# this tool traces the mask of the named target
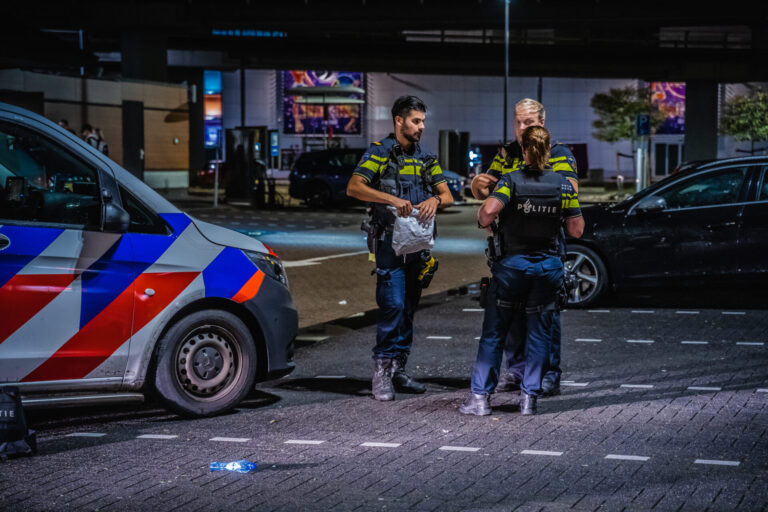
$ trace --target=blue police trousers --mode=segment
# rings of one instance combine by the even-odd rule
[[[391,245],[391,234],[387,234],[379,243],[376,253],[377,274],[376,299],[379,308],[376,343],[373,349],[373,359],[393,358],[399,354],[410,354],[413,339],[413,320],[421,295],[421,286],[418,280],[421,263],[420,253],[396,256]]]
[[[525,368],[525,331],[519,334],[513,329],[509,333],[505,341],[504,352],[504,356],[506,360],[507,371],[515,375],[522,380]],[[551,347],[548,365],[544,374],[543,381],[551,383],[555,385],[559,384],[562,372],[560,367],[561,357],[561,335],[562,331],[560,315],[560,311],[554,311],[553,316],[551,340]]]
[[[552,308],[563,274],[563,264],[557,256],[525,255],[514,255],[502,258],[493,265],[492,274],[477,357],[471,378],[471,389],[473,393],[487,395],[493,392],[498,382],[504,343],[511,330],[516,339],[525,339],[524,354],[525,364],[521,389],[529,395],[540,396],[543,376],[549,363],[552,332],[555,312]]]

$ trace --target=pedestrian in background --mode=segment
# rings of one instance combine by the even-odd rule
[[[522,154],[526,165],[518,171],[503,175],[490,197],[485,200],[478,213],[478,226],[491,232],[498,252],[492,255],[492,276],[485,308],[482,334],[471,378],[471,394],[459,408],[462,414],[491,415],[490,397],[497,385],[502,355],[502,346],[511,329],[516,331],[515,339],[525,339],[521,408],[522,415],[536,414],[537,397],[542,394],[542,381],[548,362],[554,318],[556,293],[563,279],[563,264],[560,257],[559,244],[561,225],[573,238],[581,237],[584,225],[576,190],[567,179],[549,168],[550,150],[549,132],[541,126],[531,126],[523,131],[521,139]]]
[[[394,133],[370,146],[363,156],[348,184],[347,195],[372,204],[371,228],[368,232],[369,248],[376,258],[376,300],[379,307],[376,343],[373,349],[375,369],[372,381],[373,397],[378,400],[394,400],[395,392],[424,393],[427,387],[409,377],[405,369],[413,341],[413,321],[422,290],[421,280],[426,260],[425,250],[397,256],[392,246],[395,215],[387,208],[392,206],[400,217],[409,217],[413,209],[418,209],[420,221],[427,222],[434,217],[438,209],[450,206],[453,202],[452,196],[436,158],[421,147],[420,139],[425,126],[426,105],[416,96],[402,96],[395,101],[392,110]]]

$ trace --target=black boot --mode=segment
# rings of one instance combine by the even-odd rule
[[[372,390],[373,396],[376,400],[385,401],[389,401],[394,400],[395,394],[392,382],[393,359],[375,359],[375,372],[372,379]]]
[[[393,360],[393,370],[392,383],[397,392],[420,394],[426,392],[426,386],[414,380],[406,373],[405,368],[408,358],[407,354],[398,354]]]
[[[535,415],[537,408],[537,397],[523,392],[521,397],[520,406],[522,415]]]
[[[494,391],[498,393],[505,392],[520,391],[521,380],[516,374],[506,371],[501,374],[499,378],[498,383]]]
[[[459,411],[463,414],[483,416],[491,414],[490,399],[489,395],[470,393],[470,395],[464,403],[459,407]]]

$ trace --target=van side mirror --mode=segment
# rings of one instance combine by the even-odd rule
[[[657,213],[667,209],[667,203],[665,199],[661,197],[649,197],[641,200],[636,206],[635,211],[638,214],[644,214]]]
[[[124,233],[128,231],[130,224],[130,216],[128,212],[120,206],[114,203],[111,192],[106,189],[102,189],[103,209],[102,231],[111,232]]]

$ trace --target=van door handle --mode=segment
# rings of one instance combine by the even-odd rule
[[[2,234],[0,234],[0,251],[4,250],[5,249],[11,245],[10,239],[6,236]]]
[[[709,231],[716,231],[723,230],[736,225],[736,221],[727,221],[729,222],[716,223],[705,225],[705,229]]]

